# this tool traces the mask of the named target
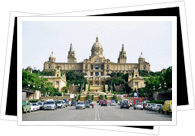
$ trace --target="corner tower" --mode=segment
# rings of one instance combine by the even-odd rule
[[[49,58],[49,62],[55,62],[56,60],[55,56],[53,54],[53,50]]]
[[[126,63],[126,58],[127,60],[126,53],[124,48],[124,44],[122,44],[122,49],[119,54],[118,63]]]
[[[78,61],[76,61],[75,52],[73,50],[72,46],[72,42],[70,45],[70,49],[68,53],[68,57],[67,57],[68,59],[68,63],[74,63]]]

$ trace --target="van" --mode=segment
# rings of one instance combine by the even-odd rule
[[[166,100],[164,103],[162,113],[164,114],[165,113],[170,114],[168,113],[172,113],[172,100]]]

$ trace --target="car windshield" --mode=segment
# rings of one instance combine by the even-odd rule
[[[111,103],[115,103],[115,100],[111,100]]]
[[[76,104],[85,104],[83,102],[79,102]]]
[[[40,105],[44,105],[42,103],[38,103]]]
[[[137,105],[142,105],[142,103],[137,103]]]
[[[162,105],[157,105],[157,107],[162,107]]]
[[[85,102],[85,104],[89,104],[89,102]]]
[[[54,102],[50,101],[51,102],[46,102],[46,104],[54,104]]]
[[[57,103],[61,103],[61,101],[57,101]]]
[[[34,103],[31,105],[35,106],[38,104]]]

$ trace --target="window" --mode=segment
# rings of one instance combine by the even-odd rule
[[[91,72],[91,76],[93,76],[93,72]]]
[[[109,67],[106,68],[109,69]]]
[[[56,81],[57,86],[59,83],[59,81]]]
[[[60,74],[57,74],[57,78],[59,75]]]
[[[103,76],[103,72],[101,72],[101,76]]]
[[[93,70],[93,65],[91,65],[91,70]]]
[[[95,72],[95,76],[98,76],[99,74],[99,72]]]
[[[135,86],[138,86],[138,82],[135,82]]]
[[[86,68],[87,70],[87,67]]]
[[[99,83],[100,82],[96,81],[96,85],[99,85]]]
[[[99,69],[99,65],[97,65],[96,64],[95,69]]]

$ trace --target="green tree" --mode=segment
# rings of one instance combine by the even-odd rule
[[[103,95],[100,95],[100,99],[103,99]]]
[[[105,99],[107,99],[107,95],[105,95]]]
[[[69,87],[67,86],[65,86],[60,89],[66,93],[68,92]]]
[[[94,95],[92,95],[91,99],[93,102],[94,98]]]
[[[87,99],[90,99],[90,95],[87,95]]]

